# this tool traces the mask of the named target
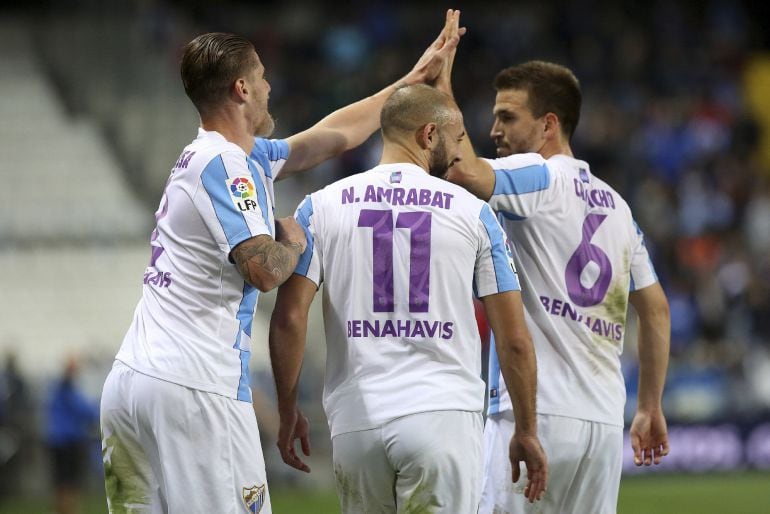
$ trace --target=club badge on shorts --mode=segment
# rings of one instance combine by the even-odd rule
[[[265,485],[254,486],[249,488],[243,487],[242,490],[242,495],[244,503],[248,511],[254,514],[258,514],[262,509],[265,499],[266,489]]]

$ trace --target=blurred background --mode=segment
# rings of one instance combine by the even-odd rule
[[[99,0],[4,1],[0,6],[0,513],[77,512],[80,494],[84,512],[105,512],[97,420],[100,390],[139,298],[154,216],[167,176],[183,147],[196,136],[197,114],[183,92],[177,67],[184,43],[208,30],[234,32],[250,37],[266,67],[277,138],[305,129],[336,108],[373,93],[405,74],[442,27],[446,7],[462,8],[462,24],[469,29],[456,55],[454,90],[479,155],[491,156],[492,80],[499,69],[534,57],[569,65],[582,82],[584,105],[572,149],[628,200],[643,231],[672,310],[671,363],[663,402],[670,425],[671,454],[658,469],[634,468],[627,443],[619,512],[770,512],[770,3],[712,0],[698,2],[555,0],[396,3],[386,2]],[[265,337],[274,295],[261,295],[254,331],[264,336],[252,354],[252,383],[276,512],[338,513],[332,486],[328,431],[320,402],[325,352],[319,311],[315,306],[301,396],[313,429],[312,473],[306,476],[283,465],[274,447],[277,424]],[[303,175],[276,184],[277,215],[290,215],[303,196],[338,178],[371,168],[379,159],[379,135],[366,144]],[[628,391],[627,422],[634,412],[637,371],[634,331],[630,326],[623,361]]]

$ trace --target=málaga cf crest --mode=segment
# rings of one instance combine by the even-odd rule
[[[265,493],[266,495],[265,485],[258,486],[256,485],[250,488],[242,488],[242,497],[248,511],[254,514],[258,514],[261,510],[265,500]]]

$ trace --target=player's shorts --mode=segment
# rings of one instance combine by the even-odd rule
[[[237,514],[271,514],[271,507],[266,482],[265,469],[255,414],[250,403],[192,389],[141,374],[117,360],[104,384],[101,406],[102,449],[108,505],[110,514],[129,512],[137,514]]]
[[[622,465],[623,427],[559,416],[538,414],[537,418],[539,438],[548,458],[549,475],[546,493],[540,501],[530,504],[523,495],[526,479],[524,468],[517,484],[512,483],[512,470],[508,456],[510,440],[514,431],[513,413],[509,411],[488,417],[484,431],[484,478],[482,498],[479,514],[532,514],[536,513],[583,514],[613,514],[616,510]]]
[[[481,493],[482,463],[482,415],[477,412],[453,411],[435,411],[400,417],[376,429],[339,434],[332,439],[333,463],[337,489],[343,514],[416,513],[447,514],[476,513]]]

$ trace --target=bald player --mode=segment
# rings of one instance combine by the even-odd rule
[[[495,335],[503,375],[509,386],[518,428],[510,443],[510,459],[515,470],[525,460],[530,475],[526,493],[532,502],[543,494],[548,470],[535,428],[534,413],[536,362],[526,326],[519,287],[504,234],[489,206],[463,189],[440,179],[459,155],[460,142],[465,138],[462,116],[448,96],[428,86],[410,86],[398,90],[386,101],[381,114],[383,153],[379,166],[335,183],[307,197],[295,213],[309,243],[292,277],[280,288],[270,327],[270,351],[277,386],[281,424],[278,444],[285,462],[298,469],[310,471],[294,451],[294,440],[299,438],[306,455],[309,450],[307,421],[297,409],[297,389],[306,336],[308,308],[322,282],[327,361],[323,402],[331,431],[334,471],[343,513],[384,512],[476,513],[480,499],[482,472],[482,417],[484,385],[481,379],[480,344],[471,296],[483,299]]]

